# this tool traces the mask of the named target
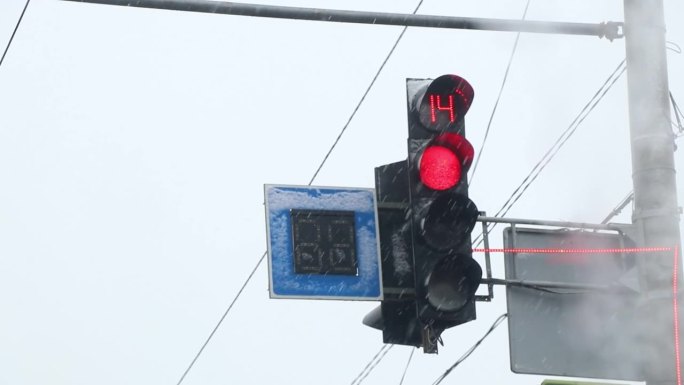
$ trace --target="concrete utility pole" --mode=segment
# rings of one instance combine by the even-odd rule
[[[630,128],[634,193],[634,205],[633,222],[638,233],[640,247],[667,247],[680,248],[679,211],[677,202],[674,160],[674,137],[670,123],[670,115],[663,0],[624,0],[625,23],[624,28],[627,62]],[[649,385],[681,383],[681,370],[677,366],[677,352],[675,315],[678,311],[674,305],[673,291],[676,263],[673,253],[643,253],[638,259],[641,292],[639,329],[641,333],[635,342],[634,351],[640,356],[645,378]]]

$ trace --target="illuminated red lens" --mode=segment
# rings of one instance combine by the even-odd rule
[[[461,167],[459,159],[453,151],[445,147],[437,145],[433,145],[426,148],[421,157],[419,168],[420,178],[423,184],[432,189],[437,190],[445,190],[454,186],[459,182],[461,175]]]

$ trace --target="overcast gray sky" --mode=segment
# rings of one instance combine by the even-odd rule
[[[32,0],[0,72],[0,384],[175,384],[266,249],[263,183],[307,184],[396,39],[402,27],[354,25],[199,14],[39,0]],[[263,263],[186,379],[184,384],[349,384],[382,346],[381,333],[360,323],[376,302],[269,300],[267,266]],[[523,34],[470,194],[480,209],[494,214],[624,57],[624,42],[578,36]],[[373,167],[406,158],[405,78],[459,74],[473,85],[476,97],[467,117],[468,137],[479,150],[515,38],[515,33],[410,28],[316,179],[314,185],[373,187]],[[626,82],[623,76],[508,214],[512,217],[600,222],[631,189]],[[440,355],[415,354],[403,384],[429,384],[479,338],[506,309],[505,291],[497,289],[493,303],[477,303],[478,320],[446,331]],[[503,324],[453,373],[446,383],[538,384],[543,377],[512,374],[509,368],[507,328]],[[621,0],[531,0],[528,19],[582,22],[622,21]],[[523,14],[526,0],[425,1],[418,13],[517,19]],[[270,4],[411,13],[418,2],[405,0],[343,1],[271,0]],[[364,381],[368,384],[398,384],[411,349],[397,345]],[[0,48],[4,49],[24,5],[24,0],[1,0],[0,5]],[[668,40],[684,46],[684,5],[674,0],[665,0]],[[684,56],[668,51],[670,88],[684,106]],[[494,276],[504,276],[502,255],[495,255]],[[502,245],[500,228],[492,233],[492,246]],[[677,168],[684,168],[684,158],[676,152]],[[628,223],[630,211],[617,219]]]

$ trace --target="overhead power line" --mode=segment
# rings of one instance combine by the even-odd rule
[[[481,344],[485,340],[503,321],[508,315],[506,312],[497,318],[491,326],[489,330],[485,333],[483,337],[479,340],[467,351],[451,366],[439,377],[435,381],[432,385],[437,385],[441,383],[453,370],[470,356]]]
[[[319,173],[324,164],[336,146],[342,136],[353,119],[381,73],[389,59],[394,52],[399,43],[403,37],[408,27],[405,26],[397,37],[393,45],[376,72],[373,78],[350,115],[347,121],[342,128],[339,134],[326,154],[308,184],[311,185]],[[415,15],[422,5],[424,0],[420,0],[412,13]]]
[[[416,349],[414,348],[412,348],[406,365],[400,381],[399,385],[402,385],[403,383],[410,364],[414,353]]]
[[[2,57],[0,57],[0,66],[1,66],[10,47],[17,31],[21,22],[23,19],[25,13],[30,2],[30,0],[27,0],[18,20],[16,25],[11,35],[7,45],[3,53]]]
[[[314,173],[307,185],[311,185],[316,178],[332,152],[350,124],[354,117],[375,83],[383,69],[404,35],[408,27],[404,27],[398,36],[389,52],[379,67],[369,85],[352,111],[351,115],[343,126],[339,134],[324,157]],[[177,385],[181,384],[207,345],[226,317],[241,294],[266,256],[267,252],[265,251],[259,260],[226,310],[193,359],[179,380]],[[420,0],[412,13],[416,15],[424,0]],[[364,376],[359,382],[363,380]]]
[[[530,172],[516,188],[499,210],[493,217],[504,217],[526,191],[574,133],[581,124],[589,115],[626,70],[624,58],[570,124],[563,132],[556,141],[542,157],[538,163],[534,166]],[[494,223],[487,226],[487,230],[476,237],[473,243],[478,247],[483,242],[483,235],[488,234],[499,223]]]
[[[363,369],[351,383],[350,385],[358,385],[362,383],[365,378],[369,375],[380,362],[391,348],[395,345],[391,344],[383,344],[379,351],[377,352]]]
[[[265,258],[267,253],[265,251],[251,272],[226,310],[195,356],[188,367],[183,374],[177,383],[178,385],[182,383],[188,373],[192,368],[199,357],[226,317],[232,308],[255,273],[258,268]]]
[[[345,124],[329,150],[326,154],[308,184],[311,185],[331,153],[334,149],[345,131],[355,116],[361,105],[372,88],[389,59],[394,52],[399,43],[403,37],[408,27],[406,25],[397,37],[392,47],[376,72],[376,73]],[[370,367],[372,369],[380,362],[385,355],[386,351],[378,358],[376,363],[372,365],[374,360],[378,357],[378,355],[387,345],[383,345],[380,351],[371,360],[357,377],[352,381],[352,385],[358,380],[357,385],[363,381],[370,371],[364,375],[362,374]],[[420,0],[411,14],[416,14],[422,5],[424,0]],[[402,375],[402,383],[404,377]]]
[[[681,54],[682,52],[682,48],[676,43],[672,41],[666,41],[666,49],[668,49],[678,54]]]
[[[521,33],[519,31],[516,36],[508,62],[500,88],[486,128],[483,140],[476,160],[474,164],[468,184],[472,185],[473,180],[481,157],[488,137],[493,120],[495,114],[508,77],[512,62],[517,48]],[[525,20],[531,0],[527,0],[527,2],[521,19]]]

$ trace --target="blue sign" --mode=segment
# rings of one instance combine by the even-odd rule
[[[266,209],[270,298],[373,300],[382,300],[382,290],[375,194],[373,189],[300,186],[265,185],[265,203]]]

